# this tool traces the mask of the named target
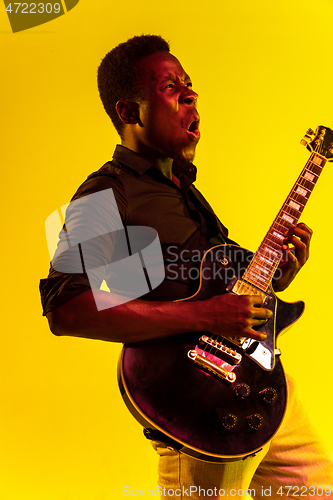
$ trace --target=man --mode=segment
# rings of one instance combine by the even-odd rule
[[[206,201],[193,185],[196,169],[192,163],[200,136],[197,103],[198,94],[192,89],[191,79],[179,62],[169,51],[169,45],[160,37],[150,35],[133,38],[113,49],[103,60],[99,69],[98,81],[101,99],[121,138],[121,146],[117,146],[113,160],[89,177],[74,196],[73,200],[112,188],[124,226],[149,226],[157,230],[162,246],[166,276],[162,283],[143,297],[117,305],[115,295],[99,289],[103,276],[96,276],[93,287],[85,272],[62,273],[51,267],[48,279],[40,281],[43,306],[53,333],[127,343],[165,337],[187,332],[207,331],[229,337],[246,337],[262,341],[266,336],[253,328],[265,324],[272,314],[259,297],[230,294],[215,296],[203,301],[174,301],[194,295],[199,281],[191,279],[193,268],[198,267],[197,259],[191,258],[185,273],[180,273],[183,251],[192,256],[202,254],[215,244],[229,243],[227,232]],[[212,489],[214,496],[207,492],[210,498],[219,498],[218,489],[241,491],[248,489],[252,476],[268,451],[268,445],[254,457],[226,464],[213,464],[192,459],[155,441],[153,445],[160,455],[160,484],[170,491],[196,485],[206,490]],[[304,452],[303,466],[295,469],[295,457],[289,456],[285,445],[295,425],[287,415],[286,424],[281,433],[280,464],[273,446],[259,469],[252,483],[256,488],[256,497],[264,496],[262,488],[278,484],[299,487],[328,486],[332,478],[329,459],[320,450],[320,475],[305,455],[317,453],[319,448]],[[304,224],[298,224],[285,235],[284,246],[286,257],[274,281],[274,291],[285,290],[308,258],[311,230]],[[89,251],[101,268],[107,263],[105,242],[85,251],[85,259]],[[66,225],[82,219],[82,214],[70,209],[66,216]],[[172,274],[171,269],[171,249],[176,255],[176,273]],[[105,217],[96,212],[94,225],[103,226]],[[108,286],[112,288],[112,278],[105,276]],[[192,498],[203,498],[203,493],[195,495],[192,488]],[[304,422],[304,432],[309,436],[308,424]],[[289,407],[295,409],[291,400]],[[246,497],[240,492],[238,498]],[[302,453],[304,443],[299,447]]]

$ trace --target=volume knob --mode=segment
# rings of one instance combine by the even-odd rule
[[[251,429],[257,431],[262,425],[264,419],[263,418],[260,414],[256,413],[247,417],[246,422],[247,420],[247,423]]]
[[[270,387],[269,388],[265,388],[265,389],[259,392],[259,394],[262,398],[263,401],[268,404],[271,404],[276,400],[277,396],[277,392],[274,388]]]
[[[235,387],[234,391],[237,397],[238,397],[241,399],[245,399],[250,394],[251,390],[249,386],[247,384],[243,383],[244,384],[239,384]]]
[[[232,414],[228,414],[228,415],[223,416],[221,420],[222,427],[228,430],[229,430],[235,427],[237,423],[238,420],[236,415]]]

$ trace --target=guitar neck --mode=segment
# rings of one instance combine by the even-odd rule
[[[285,235],[289,229],[297,224],[305,206],[320,175],[327,160],[325,157],[313,151],[301,173],[267,233],[244,274],[242,279],[250,283],[260,289],[266,291],[282,258],[282,247]]]

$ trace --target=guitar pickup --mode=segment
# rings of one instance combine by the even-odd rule
[[[209,345],[210,349],[209,352],[218,357],[222,359],[232,365],[238,365],[242,359],[242,355],[235,350],[220,342],[204,335],[199,338],[199,346],[205,350]]]
[[[188,353],[188,358],[195,362],[196,364],[209,371],[221,378],[231,383],[235,382],[236,378],[236,374],[231,371],[229,371],[221,366],[218,365],[212,361],[201,355],[195,350],[190,350]]]
[[[231,292],[238,295],[256,295],[261,297],[263,301],[262,306],[267,308],[272,299],[272,294],[269,288],[265,291],[262,290],[248,282],[242,279],[238,279],[235,275],[230,281],[226,287],[226,291],[230,293]]]

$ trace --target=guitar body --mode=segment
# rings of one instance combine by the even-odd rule
[[[167,438],[176,442],[176,447],[185,454],[204,460],[216,462],[239,459],[257,451],[270,440],[277,430],[284,416],[287,396],[285,376],[279,356],[276,350],[276,338],[286,328],[298,319],[304,308],[304,302],[289,303],[283,302],[270,289],[267,307],[273,311],[273,317],[259,329],[267,333],[267,339],[263,342],[251,341],[245,348],[215,335],[214,340],[242,355],[239,364],[230,366],[228,359],[221,361],[223,366],[227,366],[235,378],[233,382],[221,378],[218,373],[194,362],[187,354],[196,348],[202,335],[211,336],[208,332],[188,333],[161,339],[135,343],[125,345],[119,361],[118,371],[120,388],[125,402],[134,417],[146,428],[162,432]],[[208,251],[204,257],[201,266],[201,282],[197,294],[185,300],[195,301],[226,293],[233,277],[241,278],[253,256],[251,252],[233,245],[219,245]]]

